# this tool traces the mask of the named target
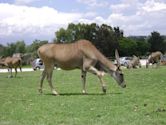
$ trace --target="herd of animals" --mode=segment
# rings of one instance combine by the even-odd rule
[[[115,64],[108,59],[101,53],[96,49],[96,48],[90,41],[86,40],[80,40],[76,42],[68,44],[46,44],[41,46],[38,50],[38,55],[42,60],[45,66],[44,70],[42,72],[42,76],[40,80],[39,92],[41,92],[42,94],[43,81],[46,77],[52,92],[54,95],[58,95],[58,93],[52,84],[52,77],[54,66],[56,66],[64,70],[80,69],[81,71],[82,87],[82,91],[85,95],[86,91],[86,76],[87,72],[89,72],[97,76],[98,77],[102,87],[102,91],[106,94],[106,85],[104,81],[103,82],[103,77],[106,73],[108,74],[115,79],[118,84],[119,85],[125,89],[126,85],[124,81],[124,77],[120,67],[121,67],[119,60],[119,55],[117,49],[115,52],[116,61],[117,63]],[[7,67],[10,72],[10,77],[12,77],[12,68],[16,69],[15,70],[15,78],[17,74],[17,68],[20,68],[20,72],[21,70],[21,58],[19,57],[7,57],[5,58],[0,58],[0,67],[5,67],[6,69]],[[158,51],[150,54],[146,62],[146,68],[148,68],[149,64],[155,64],[159,66],[162,55],[162,53]],[[132,68],[141,67],[141,65],[139,57],[133,56],[133,59],[128,63],[127,68]]]

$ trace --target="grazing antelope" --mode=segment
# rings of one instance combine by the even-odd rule
[[[12,72],[12,68],[16,69],[15,70],[15,78],[17,74],[17,69],[19,66],[20,70],[21,71],[22,71],[21,68],[21,64],[22,66],[21,62],[21,58],[15,57],[5,57],[7,58],[2,58],[0,61],[0,65],[3,66],[7,67],[8,69],[9,71],[10,69],[10,73],[11,73],[9,77],[13,77]]]
[[[150,63],[153,64],[151,65],[156,64],[156,66],[159,66],[162,54],[160,51],[155,51],[157,52],[152,52],[149,56],[146,63],[146,67],[147,69]]]
[[[133,54],[133,58],[129,63],[127,67],[127,68],[131,69],[129,68],[137,68],[138,65],[141,69],[141,65],[139,57],[138,57],[134,55]]]
[[[40,84],[39,92],[43,93],[42,92],[43,80],[44,80],[46,76],[50,87],[51,87],[52,92],[54,95],[58,95],[57,91],[54,88],[52,84],[52,77],[54,66],[55,65],[60,68],[64,70],[70,70],[75,69],[77,68],[81,70],[82,75],[81,75],[83,86],[83,93],[86,93],[86,90],[85,86],[86,82],[86,76],[87,72],[89,72],[95,74],[99,79],[102,86],[102,89],[105,94],[106,92],[106,86],[102,78],[104,76],[104,72],[98,69],[102,69],[113,77],[118,83],[121,87],[125,88],[126,86],[125,82],[124,81],[124,77],[119,64],[119,55],[117,51],[116,52],[116,57],[118,62],[118,66],[115,65],[111,62],[103,55],[98,51],[92,43],[86,40],[80,40],[76,42],[68,44],[46,44],[42,46],[38,49],[38,54],[39,56],[42,60],[45,66],[45,68],[43,72],[41,77]]]

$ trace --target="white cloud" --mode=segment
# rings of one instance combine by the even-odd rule
[[[111,5],[110,7],[113,12],[115,13],[119,13],[123,11],[129,7],[130,5],[125,3],[123,4]]]
[[[91,7],[105,7],[109,5],[109,3],[105,1],[91,0],[77,0],[77,2],[85,4]]]
[[[81,18],[81,15],[77,13],[65,13],[59,12],[53,8],[47,7],[35,8],[37,7],[20,6],[8,4],[5,4],[1,3],[0,6],[0,37],[7,37],[12,35],[25,34],[33,35],[35,34],[40,38],[39,36],[44,34],[50,36],[50,34],[54,34],[54,33],[59,27],[66,26],[68,23],[73,22]]]
[[[95,12],[88,12],[84,14],[84,18],[93,18],[98,14]]]
[[[144,2],[139,2],[141,1],[136,0],[132,3],[130,3],[130,0],[124,0],[122,3],[118,4],[111,5],[110,7],[112,11],[112,12],[108,18],[107,23],[114,26],[120,26],[124,31],[126,35],[147,35],[151,32],[155,30],[159,31],[162,34],[166,34],[166,23],[163,22],[166,22],[166,3],[159,1],[152,0],[148,0]]]
[[[141,2],[138,0],[122,0],[117,4],[113,4],[109,5],[105,0],[105,2],[96,0],[78,0],[76,1],[82,3],[86,6],[92,7],[96,7],[94,12],[93,9],[84,13],[80,12],[81,13],[66,13],[60,12],[54,8],[46,7],[47,6],[38,8],[36,7],[24,6],[27,4],[35,0],[28,0],[27,3],[24,3],[18,5],[6,4],[0,3],[0,39],[6,39],[11,37],[15,37],[19,40],[21,38],[26,40],[25,38],[41,39],[42,38],[48,39],[49,38],[53,38],[55,34],[53,33],[61,27],[66,27],[70,23],[79,23],[77,22],[86,23],[96,23],[100,24],[105,23],[112,26],[118,26],[124,30],[124,35],[148,35],[154,30],[158,31],[162,34],[166,34],[166,7],[166,3],[162,0],[148,0]],[[106,11],[111,13],[104,17],[99,14],[98,8],[100,11],[102,6],[103,13]],[[22,2],[25,2],[25,0],[22,0]],[[21,0],[16,0],[17,2]]]
[[[96,23],[100,25],[104,23],[105,25],[107,23],[103,17],[99,16],[96,17],[92,19],[82,18],[78,20],[78,22],[83,23],[89,24],[94,23]]]
[[[40,1],[38,0],[16,0],[13,2],[17,5],[26,5],[36,1]]]
[[[149,0],[147,1],[146,1],[144,6],[142,8],[144,11],[149,12],[153,12],[165,10],[166,12],[166,3],[162,2],[156,2],[153,0]]]

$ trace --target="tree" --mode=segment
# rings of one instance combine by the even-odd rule
[[[5,56],[11,56],[15,53],[25,53],[26,52],[25,47],[26,49],[26,46],[24,42],[25,41],[18,41],[15,43],[8,43],[7,46],[3,47],[3,56],[7,57]]]
[[[117,40],[120,40],[118,39],[123,38],[123,31],[119,29],[121,28],[118,27],[114,27],[114,33]]]
[[[42,41],[38,40],[34,40],[32,44],[26,47],[26,52],[28,53],[32,53],[32,56],[36,58],[38,57],[37,53],[37,49],[42,45],[48,43],[48,41],[46,40]]]
[[[118,41],[119,43],[117,36],[115,36],[115,33],[111,26],[105,25],[107,24],[102,24],[99,28],[97,35],[97,40],[94,42],[96,42],[96,46],[98,46],[98,48],[105,56],[109,57],[114,56],[114,52],[117,47],[118,49],[119,44]]]
[[[15,52],[16,48],[16,44],[14,43],[8,43],[6,48],[5,46],[4,55],[5,56],[12,56]]]
[[[164,52],[166,48],[165,45],[166,45],[164,41],[164,37],[161,36],[160,33],[159,33],[155,31],[153,32],[152,32],[150,37],[149,37],[148,41],[150,45],[150,52],[159,51]]]
[[[68,30],[63,29],[65,28],[60,28],[60,30],[56,32],[56,38],[55,42],[60,43],[64,43],[68,42],[72,40],[71,32]]]
[[[3,56],[4,56],[4,52],[5,48],[1,43],[0,46],[0,57]]]
[[[118,44],[120,38],[123,37],[123,33],[122,32],[119,28],[119,27],[113,29],[111,26],[104,24],[103,24],[100,26],[95,23],[89,24],[80,24],[82,23],[74,24],[72,23],[68,25],[67,29],[65,29],[61,28],[60,30],[55,33],[56,37],[56,42],[62,42],[64,43],[69,42],[73,42],[81,39],[85,39],[90,41],[105,55],[109,57],[114,55],[114,51],[116,47],[117,49],[119,45],[119,42]]]
[[[147,36],[128,36],[130,37],[126,37],[136,42],[137,46],[136,47],[136,52],[134,52],[132,53],[136,53],[137,56],[141,56],[147,54],[148,51],[149,53],[150,45],[147,41]]]
[[[137,43],[134,41],[128,38],[123,38],[121,39],[119,45],[120,43],[119,48],[120,46],[119,51],[121,56],[130,56],[138,54],[136,53],[137,47]]]
[[[15,53],[25,53],[26,50],[25,49],[26,45],[25,45],[24,41],[17,41],[15,45],[16,47]]]
[[[145,54],[149,51],[150,47],[150,44],[146,41],[136,41],[137,45],[136,50],[136,55],[138,56],[147,55]]]

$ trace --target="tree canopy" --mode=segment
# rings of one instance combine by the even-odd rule
[[[127,37],[123,36],[123,31],[118,27],[112,27],[108,25],[105,24],[99,25],[95,23],[89,24],[79,24],[81,23],[76,24],[70,23],[66,29],[62,28],[55,33],[56,37],[56,38],[55,42],[60,43],[67,43],[76,41],[80,39],[86,39],[91,41],[105,56],[110,57],[114,56],[114,52],[116,48],[117,49],[119,50],[121,56],[127,56],[138,55],[136,56],[146,55],[151,52],[156,51],[166,52],[166,39],[157,32],[156,31],[152,32],[150,36],[143,36]]]
[[[156,51],[160,51],[164,53],[166,50],[166,41],[165,41],[163,36],[159,35],[161,34],[155,31],[153,32],[152,32],[150,37],[149,37],[148,41],[150,45],[150,51],[152,52]]]
[[[115,49],[118,49],[121,56],[130,56],[135,55],[139,56],[146,55],[151,52],[158,51],[162,51],[160,52],[166,53],[166,36],[161,36],[159,32],[155,31],[154,31],[148,36],[134,36],[126,37],[123,35],[123,31],[118,27],[112,27],[106,24],[99,25],[95,23],[90,24],[78,23],[79,24],[70,23],[66,29],[65,28],[61,28],[57,31],[55,33],[55,38],[53,42],[56,43],[69,43],[74,42],[81,39],[86,39],[92,42],[105,56],[109,57],[113,57],[114,55]],[[37,57],[37,53],[36,52],[39,47],[44,44],[48,43],[47,39],[42,41],[40,40],[34,40],[31,45],[26,45],[24,41],[17,41],[14,43],[9,43],[5,46],[4,46],[0,44],[0,56],[11,56],[15,53],[31,53],[33,57]]]
[[[33,53],[31,54],[35,57],[37,57],[37,53],[36,52],[39,47],[44,44],[48,43],[48,41],[46,41],[34,40],[32,44],[30,45],[26,45],[24,41],[18,41],[15,43],[8,43],[7,46],[0,45],[0,56],[6,56],[4,57],[9,56],[11,56],[15,53],[23,53],[21,54],[28,53]]]
[[[80,24],[74,24],[72,23],[68,25],[67,29],[65,29],[61,28],[60,30],[55,33],[56,37],[56,42],[59,43],[65,43],[72,42],[76,41],[80,39],[86,39],[90,41],[105,55],[109,57],[114,55],[114,50],[118,48],[119,46],[119,41],[123,36],[123,31],[118,28],[120,27],[116,27],[112,28],[111,26],[104,24],[103,24],[100,26],[95,23],[89,24],[84,24],[78,23]]]

